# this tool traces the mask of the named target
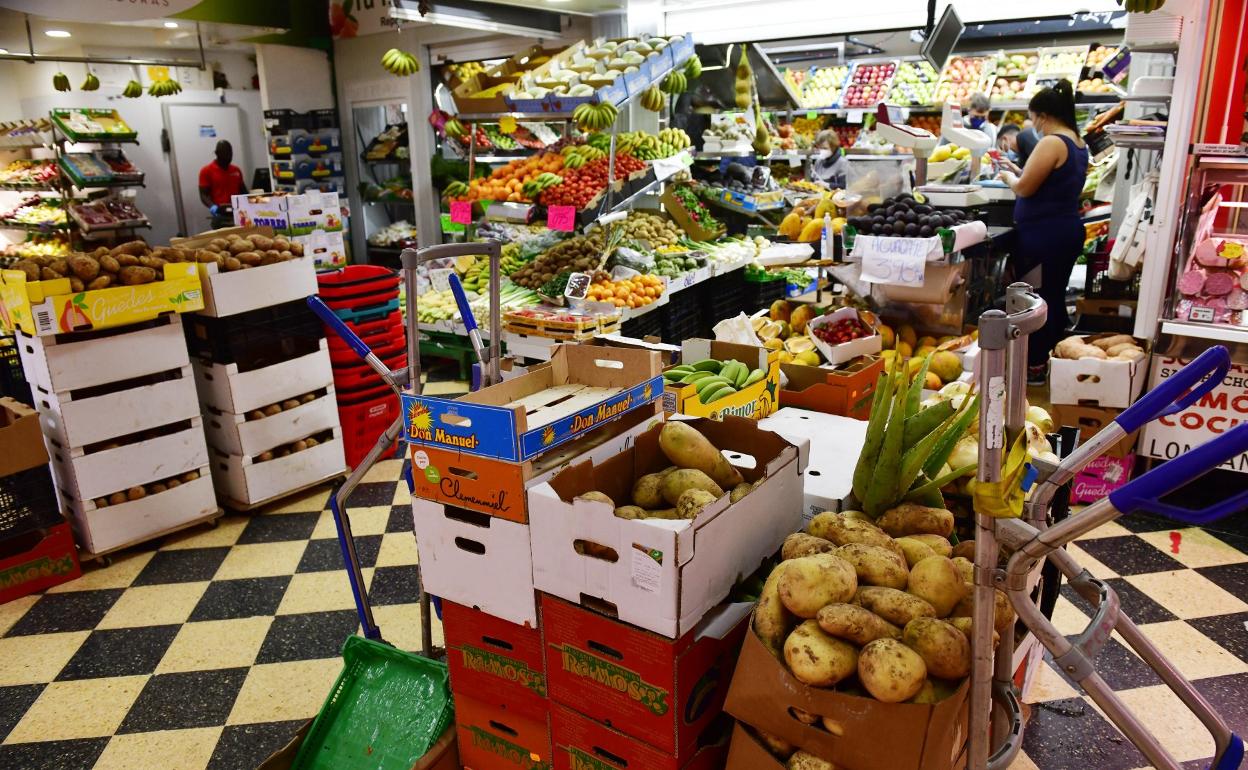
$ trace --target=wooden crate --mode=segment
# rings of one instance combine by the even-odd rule
[[[326,393],[312,401],[259,420],[247,420],[244,414],[224,412],[209,406],[204,407],[204,421],[209,445],[230,454],[252,456],[281,445],[339,426],[338,409],[333,386],[326,388]]]
[[[329,386],[333,383],[333,374],[326,340],[322,339],[316,352],[252,371],[240,372],[237,364],[208,364],[197,361],[192,364],[200,399],[205,404],[223,412],[240,414]]]
[[[523,336],[529,336],[568,341],[580,341],[590,339],[600,334],[612,334],[618,332],[621,322],[621,315],[583,317],[570,321],[526,316],[508,312],[503,318],[505,330]]]

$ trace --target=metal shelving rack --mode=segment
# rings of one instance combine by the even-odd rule
[[[126,233],[133,235],[138,229],[151,229],[150,220],[145,218],[142,224],[121,224],[85,229],[79,226],[69,212],[69,207],[74,200],[73,191],[77,190],[86,193],[86,200],[94,200],[106,196],[99,195],[93,196],[92,190],[110,190],[116,188],[145,187],[144,181],[119,181],[78,186],[69,178],[63,167],[63,159],[67,153],[65,147],[67,143],[97,145],[101,147],[139,143],[137,137],[122,139],[92,139],[77,141],[66,135],[53,119],[52,124],[52,145],[55,150],[59,178],[64,182],[62,189],[66,194],[61,197],[69,231],[78,231],[83,240],[91,241]]]

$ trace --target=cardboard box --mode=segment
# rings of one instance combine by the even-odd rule
[[[516,624],[464,605],[443,600],[441,613],[452,690],[486,702],[494,702],[541,719],[549,709],[547,679],[541,632],[538,628]]]
[[[954,694],[934,705],[899,703],[893,704],[802,684],[766,649],[755,634],[747,632],[724,709],[741,722],[768,733],[847,770],[949,770],[962,753],[967,737],[969,679]],[[821,726],[806,725],[791,715],[792,707],[838,722],[843,730],[838,736]]]
[[[175,316],[168,316],[152,325],[138,329],[124,329],[96,334],[63,337],[36,337],[20,334],[17,340],[23,368],[32,384],[42,386],[44,390],[58,393],[122,381],[181,368],[190,362],[180,320]],[[134,350],[142,350],[142,355],[133,355]]]
[[[670,465],[658,446],[659,426],[639,436],[632,447],[601,463],[588,461],[574,465],[529,491],[534,584],[539,590],[609,612],[621,620],[675,639],[694,628],[704,615],[724,599],[740,574],[748,574],[779,548],[785,537],[801,527],[801,465],[798,447],[744,418],[728,417],[721,422],[700,419],[690,423],[739,465],[746,482],[763,481],[748,495],[733,505],[726,495],[703,509],[694,520],[624,520],[615,516],[612,506],[575,497],[591,490],[602,491],[614,500],[630,500],[633,481],[643,475]],[[599,545],[617,555],[615,562],[577,550],[578,541]]]
[[[2,397],[0,401],[0,477],[11,475],[18,472],[46,464],[49,460],[39,422],[39,416],[35,410],[8,397]]]
[[[245,415],[222,411],[205,405],[203,415],[206,434],[210,446],[230,454],[250,456],[339,426],[339,419],[334,390],[331,385],[323,395],[309,402],[259,420],[247,420]]]
[[[1146,424],[1141,431],[1141,455],[1164,460],[1172,459],[1222,434],[1244,421],[1248,407],[1248,365],[1234,362],[1224,379],[1195,404],[1178,414],[1159,418]],[[1191,361],[1153,354],[1150,369],[1150,388],[1154,388]],[[1248,451],[1231,458],[1221,465],[1223,469],[1248,472]],[[1204,350],[1197,349],[1189,353],[1194,357]]]
[[[235,224],[240,227],[269,227],[277,234],[292,235],[308,234],[316,230],[339,231],[343,228],[341,207],[336,193],[309,190],[296,195],[278,194],[249,194],[232,196]],[[185,245],[184,241],[173,245]]]
[[[332,439],[321,442],[316,446],[259,463],[251,456],[229,454],[215,448],[210,450],[212,475],[215,488],[225,502],[251,507],[341,475],[347,470],[344,455],[344,446],[340,428],[334,426]]]
[[[831,346],[813,334],[815,329],[848,319],[857,319],[870,329],[875,330],[863,314],[853,308],[845,307],[828,314],[814,318],[808,324],[808,334],[825,360],[834,365],[838,365],[858,357],[877,354],[882,350],[882,337],[877,333]]]
[[[663,419],[658,403],[628,413],[572,442],[523,463],[516,463],[480,457],[463,452],[423,446],[411,448],[413,467],[420,472],[413,474],[413,495],[419,498],[465,508],[524,524],[529,521],[527,489],[552,477],[570,464],[587,459],[604,460],[631,446],[635,437]]]
[[[1072,483],[1070,502],[1076,504],[1090,504],[1108,496],[1112,492],[1122,487],[1132,478],[1136,456],[1132,451],[1121,457],[1103,455],[1098,457],[1076,475]]]
[[[48,529],[36,530],[0,543],[0,604],[43,590],[79,577],[81,572],[73,536],[70,525],[62,520]]]
[[[619,347],[635,349],[652,350],[661,354],[663,368],[678,364],[681,358],[681,346],[664,343],[657,337],[647,336],[643,338],[637,338],[629,337],[618,334],[600,334],[584,344],[611,347]]]
[[[555,347],[550,365],[454,399],[402,394],[405,441],[412,445],[457,450],[482,457],[518,462],[528,460],[568,442],[632,410],[643,407],[662,396],[663,386],[657,352],[565,344]]]
[[[58,488],[83,501],[106,497],[115,492],[180,475],[208,464],[208,454],[200,417],[196,415],[184,423],[185,427],[174,432],[108,449],[87,453],[80,447],[58,446],[53,438],[47,441]]]
[[[843,369],[828,369],[797,364],[781,364],[781,369],[787,379],[787,384],[781,387],[779,402],[781,407],[793,407],[864,420],[868,419],[878,379],[884,368],[884,360],[876,356],[867,356]]]
[[[412,502],[414,529],[419,551],[422,583],[429,593],[485,612],[513,623],[537,628],[537,613],[533,579],[533,556],[530,544],[530,527],[493,516],[415,498]]]
[[[347,255],[343,232],[327,232],[318,230],[308,234],[293,236],[292,240],[304,246],[304,257],[312,259],[317,269],[346,266],[347,262]]]
[[[648,770],[722,770],[728,747],[725,739],[714,740],[712,735],[688,760],[679,760],[673,755],[664,753],[645,743],[595,721],[570,709],[556,705],[551,710],[551,725],[554,770],[632,770],[639,767]],[[716,725],[704,731],[704,735],[714,730],[726,731],[728,720],[720,712]]]
[[[1080,443],[1085,443],[1116,418],[1123,410],[1103,408],[1094,406],[1081,406],[1061,404],[1052,404],[1051,414],[1056,425],[1077,428],[1080,436]],[[1138,432],[1122,439],[1106,451],[1106,456],[1122,458],[1131,453],[1137,443]]]
[[[779,391],[779,353],[757,346],[702,339],[689,339],[682,342],[681,363],[692,363],[711,358],[722,361],[739,360],[752,370],[761,369],[766,373],[763,379],[706,405],[700,400],[696,383],[664,382],[664,410],[670,414],[678,412],[693,417],[709,417],[716,420],[729,415],[761,420],[776,410]]]
[[[199,264],[204,293],[204,315],[223,317],[303,298],[317,293],[316,265],[310,256],[301,257],[245,271],[222,272],[216,263]]]
[[[455,712],[459,757],[464,766],[473,770],[548,770],[551,766],[551,738],[547,714],[538,719],[455,693]]]
[[[729,678],[747,628],[751,604],[725,604],[714,608],[697,626],[675,640],[634,627],[543,593],[540,597],[546,667],[551,700],[646,744],[669,758],[665,764],[678,768],[697,751],[700,736],[721,711]]]
[[[1116,361],[1091,358],[1073,360],[1054,357],[1050,357],[1050,399],[1053,404],[1094,406],[1124,409],[1132,404],[1142,391],[1145,383],[1149,360],[1147,357],[1138,361]],[[1089,345],[1094,340],[1115,335],[1111,333],[1084,336]],[[1136,343],[1143,349],[1148,350],[1148,342],[1137,338]]]
[[[237,364],[210,364],[197,360],[192,363],[199,395],[202,402],[223,412],[242,414],[312,391],[329,387],[334,381],[326,340],[320,339],[318,351],[266,367],[239,373]]]
[[[778,434],[803,448],[803,482],[804,524],[821,511],[839,511],[858,506],[851,502],[852,476],[865,439],[867,421],[801,409],[786,407],[760,422],[760,427]]]
[[[203,519],[219,510],[208,467],[205,463],[199,470],[200,478],[158,494],[150,495],[138,500],[97,508],[91,500],[77,499],[64,488],[59,489],[62,507],[70,517],[78,542],[84,550],[90,553],[100,553],[147,540],[161,533],[172,531],[187,523]]]
[[[738,721],[734,727],[727,760],[726,770],[785,770],[785,763],[778,759]]]
[[[461,770],[462,766],[459,760],[455,728],[453,724],[448,726],[440,738],[421,759],[414,764],[411,770]],[[312,724],[310,720],[299,728],[294,737],[284,746],[271,754],[256,770],[291,770],[300,748]]]

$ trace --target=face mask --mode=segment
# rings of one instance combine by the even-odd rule
[[[971,116],[969,120],[969,124],[972,128],[977,129],[981,128],[985,122],[985,118],[980,116]]]
[[[833,150],[825,148],[818,151],[817,156],[819,160],[825,160],[833,156]]]

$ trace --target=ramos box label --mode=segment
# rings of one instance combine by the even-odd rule
[[[543,698],[547,697],[546,679],[544,673],[533,669],[523,662],[469,645],[461,645],[460,650],[464,667],[468,670],[484,673],[524,687]]]
[[[596,655],[568,644],[558,646],[552,645],[560,654],[561,664],[564,671],[625,695],[643,706],[658,717],[666,714],[670,707],[670,692],[644,681],[637,673]]]
[[[542,760],[532,751],[474,726],[468,726],[467,731],[471,737],[471,743],[472,747],[495,755],[518,768],[525,770],[549,770],[550,766],[549,762]]]

